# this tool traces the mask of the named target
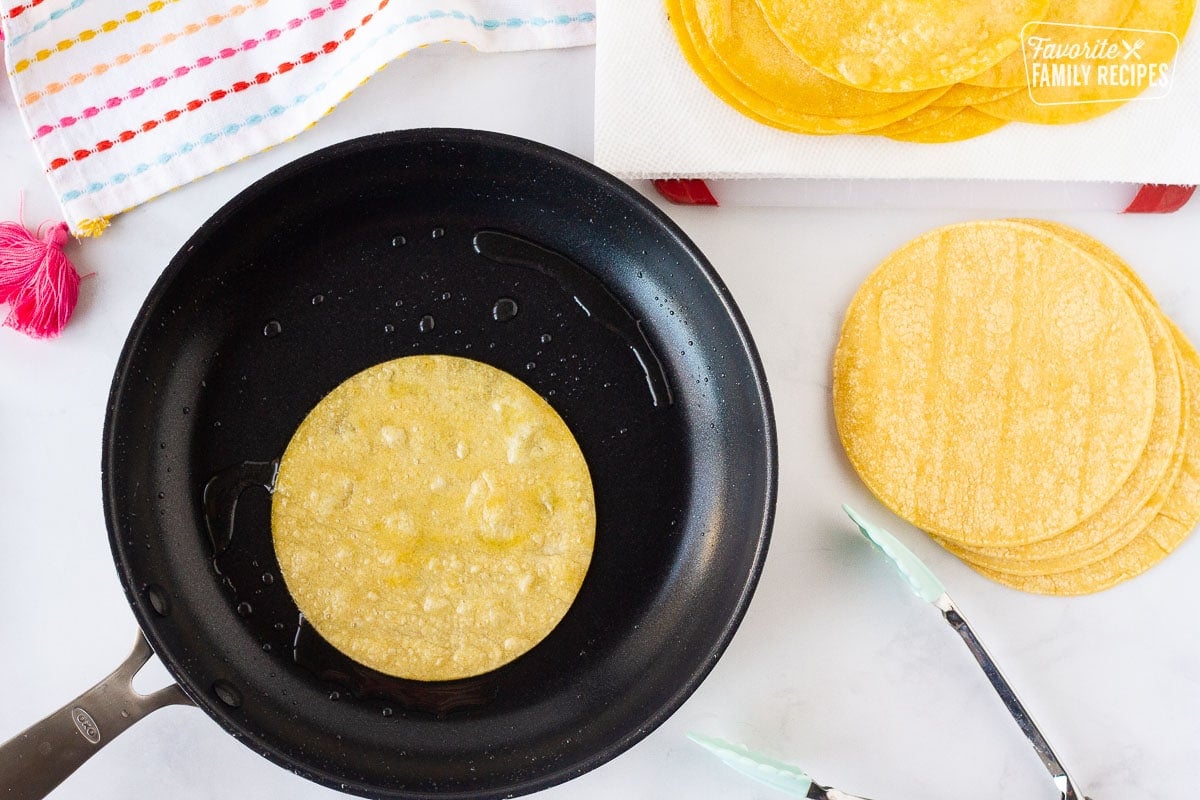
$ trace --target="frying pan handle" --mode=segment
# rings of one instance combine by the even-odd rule
[[[46,796],[96,752],[141,718],[162,707],[175,704],[193,704],[176,683],[148,695],[139,694],[132,688],[132,678],[154,653],[140,631],[132,653],[116,670],[89,690],[0,746],[0,797],[4,800],[37,800]]]

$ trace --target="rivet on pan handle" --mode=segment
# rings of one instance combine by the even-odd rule
[[[168,705],[191,705],[191,702],[176,683],[147,695],[138,694],[132,687],[132,679],[154,652],[139,631],[132,653],[117,669],[86,692],[0,746],[0,797],[4,800],[37,800],[46,796],[94,754],[133,724],[155,710]]]

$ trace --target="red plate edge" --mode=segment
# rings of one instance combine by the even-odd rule
[[[1193,185],[1144,184],[1139,189],[1134,198],[1122,213],[1172,213],[1183,207],[1193,195],[1197,187]],[[703,179],[657,179],[652,181],[657,193],[674,204],[716,206],[720,205]]]
[[[1186,204],[1193,195],[1197,187],[1193,185],[1144,184],[1140,188],[1131,203],[1125,208],[1123,213],[1171,213],[1177,211]]]
[[[718,202],[711,192],[703,179],[656,179],[652,181],[657,192],[663,197],[673,203],[685,205],[719,206]]]

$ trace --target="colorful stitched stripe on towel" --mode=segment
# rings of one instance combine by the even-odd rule
[[[28,0],[8,8],[1,18],[8,75],[34,149],[76,235],[98,232],[112,215],[301,133],[384,65],[417,46],[456,40],[488,52],[590,45],[595,40],[594,0],[413,0],[314,0],[302,11],[286,0],[243,0],[221,8],[198,0]]]

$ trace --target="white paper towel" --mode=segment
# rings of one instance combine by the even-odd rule
[[[779,131],[746,118],[712,94],[692,72],[679,50],[660,0],[598,0],[595,136],[595,159],[599,166],[627,178],[688,177],[727,178],[911,178],[1200,183],[1200,30],[1194,30],[1181,47],[1170,92],[1165,98],[1136,100],[1092,121],[1056,126],[1014,123],[976,139],[950,144],[922,145],[865,136],[812,136]]]

